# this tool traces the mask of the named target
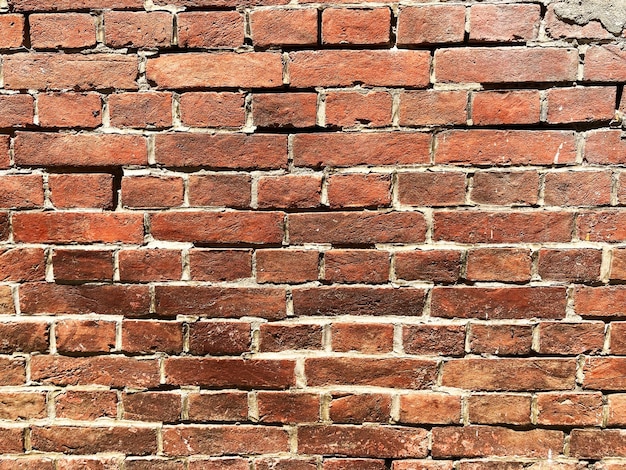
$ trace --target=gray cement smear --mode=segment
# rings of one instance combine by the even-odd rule
[[[626,26],[626,0],[560,0],[554,5],[554,10],[559,19],[572,21],[580,25],[584,25],[593,20],[600,21],[606,30],[614,34],[620,34]]]

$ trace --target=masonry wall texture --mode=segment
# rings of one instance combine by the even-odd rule
[[[626,105],[626,39],[620,1],[551,1],[438,1],[177,0],[0,0],[0,469],[65,470],[626,470],[626,143],[622,127]]]

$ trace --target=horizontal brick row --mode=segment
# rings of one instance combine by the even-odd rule
[[[250,96],[252,108],[248,112],[255,126],[265,128],[313,128],[317,126],[350,128],[357,126],[367,127],[464,125],[468,123],[475,125],[537,124],[544,122],[551,124],[563,124],[581,122],[608,122],[615,117],[616,87],[553,87],[542,94],[539,90],[461,91],[418,90],[398,92],[357,90],[292,93],[255,93]],[[45,128],[95,128],[103,125],[103,100],[106,99],[109,125],[117,128],[165,129],[174,126],[174,101],[180,109],[180,122],[183,126],[241,128],[246,124],[245,94],[232,92],[188,92],[175,97],[169,92],[136,93],[132,92],[103,95],[91,92],[79,93],[57,93],[37,94],[37,126]],[[0,128],[35,127],[35,98],[29,94],[0,95]],[[394,95],[398,95],[397,122],[394,122]],[[318,106],[323,99],[324,107]]]

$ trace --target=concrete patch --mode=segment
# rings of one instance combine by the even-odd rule
[[[554,10],[559,19],[573,21],[577,24],[584,25],[593,20],[600,21],[604,28],[614,34],[620,34],[626,25],[626,0],[562,0],[555,4]]]

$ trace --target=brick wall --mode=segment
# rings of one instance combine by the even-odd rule
[[[86,470],[592,470],[626,470],[626,140],[622,139],[623,85],[626,80],[626,35],[595,20],[562,17],[566,1],[334,2],[263,0],[0,0],[0,469]],[[604,24],[614,2],[595,2]]]

